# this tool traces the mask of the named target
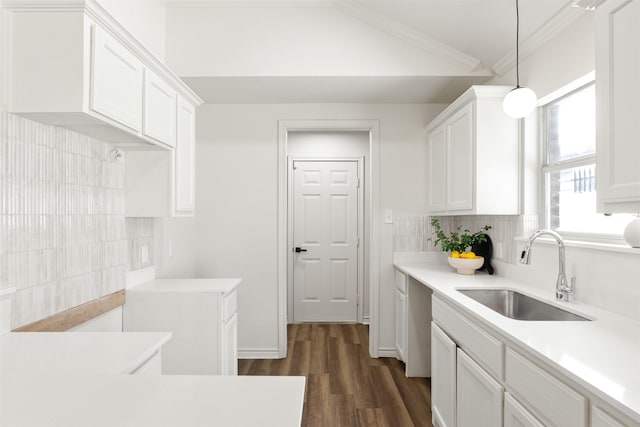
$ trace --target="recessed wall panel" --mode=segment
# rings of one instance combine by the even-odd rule
[[[330,301],[348,301],[349,270],[349,259],[330,259],[330,274],[331,280]]]
[[[348,241],[349,221],[348,223],[349,205],[349,195],[339,195],[333,194],[330,198],[330,216],[331,238],[331,245],[346,245]]]

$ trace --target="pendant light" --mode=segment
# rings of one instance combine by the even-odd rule
[[[503,108],[505,113],[512,118],[523,118],[533,111],[537,103],[537,98],[535,93],[531,89],[520,86],[519,71],[519,29],[520,25],[519,14],[519,1],[515,0],[516,6],[516,87],[509,92],[505,97],[503,101]]]

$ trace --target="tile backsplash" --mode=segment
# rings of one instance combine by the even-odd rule
[[[126,218],[126,227],[128,239],[128,255],[129,271],[133,271],[145,268],[154,265],[154,218],[148,218],[130,217],[132,218]]]
[[[12,314],[12,329],[124,288],[129,261],[127,235],[124,213],[124,161],[117,159],[110,144],[62,128],[45,125],[11,114],[0,112],[0,289],[17,287]]]
[[[538,215],[515,215],[509,216],[505,215],[477,216],[471,215],[467,216],[438,216],[441,226],[446,233],[460,226],[467,228],[473,232],[479,230],[485,225],[491,226],[491,230],[487,233],[491,238],[494,250],[493,258],[510,263],[515,263],[515,248],[514,237],[521,236],[527,236],[538,228]],[[399,215],[394,217],[393,234],[393,243],[394,251],[405,252],[439,251],[441,249],[435,247],[432,238],[434,231],[430,224],[432,217],[427,215]]]

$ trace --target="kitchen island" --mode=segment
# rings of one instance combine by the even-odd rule
[[[0,425],[4,427],[21,426],[53,427],[128,426],[134,427],[247,426],[300,427],[304,399],[305,377],[228,377],[208,375],[160,375],[159,363],[153,364],[154,370],[144,369],[152,360],[160,360],[163,345],[171,339],[171,333],[153,332],[120,333],[116,332],[49,332],[45,333],[19,332],[0,335]]]

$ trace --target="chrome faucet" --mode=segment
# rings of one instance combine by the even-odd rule
[[[542,235],[549,235],[553,237],[558,244],[559,252],[559,267],[558,276],[556,284],[556,300],[568,301],[570,295],[575,292],[575,277],[570,278],[572,283],[568,284],[565,272],[565,247],[562,237],[557,233],[551,230],[539,230],[530,236],[521,254],[520,261],[523,264],[530,264],[530,256],[531,246],[535,239]]]

